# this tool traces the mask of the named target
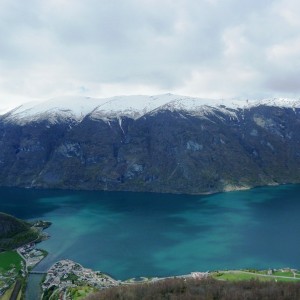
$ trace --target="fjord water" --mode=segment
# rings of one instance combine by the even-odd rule
[[[6,188],[0,188],[0,210],[24,219],[43,219],[53,222],[52,226],[46,230],[52,237],[38,246],[49,251],[48,257],[37,266],[36,270],[46,271],[56,260],[69,258],[95,270],[106,272],[119,279],[143,276],[164,276],[184,274],[194,271],[202,271],[222,269],[255,268],[263,269],[267,268],[288,267],[300,268],[300,224],[299,220],[300,204],[300,185],[288,185],[284,186],[259,188],[251,190],[200,196],[122,192],[100,192],[37,190]]]

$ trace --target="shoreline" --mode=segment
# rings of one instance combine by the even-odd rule
[[[41,282],[42,294],[51,297],[54,295],[64,299],[68,297],[73,292],[80,291],[84,288],[87,294],[93,293],[98,290],[108,289],[114,287],[142,285],[143,284],[153,284],[162,281],[176,279],[191,280],[195,280],[199,281],[211,279],[218,281],[248,281],[252,280],[277,282],[281,281],[296,282],[300,282],[300,273],[298,270],[289,268],[262,270],[222,270],[207,272],[191,272],[190,274],[164,277],[140,277],[141,280],[135,280],[138,278],[133,278],[123,281],[119,280],[115,280],[109,277],[105,273],[84,268],[83,266],[70,260],[63,260],[53,264],[47,272],[46,278]],[[73,281],[69,281],[71,277]]]
[[[259,185],[250,186],[248,185],[239,185],[229,184],[225,185],[224,189],[209,191],[203,192],[187,193],[164,191],[153,191],[147,190],[143,191],[139,190],[117,190],[111,189],[113,190],[101,189],[80,189],[64,187],[54,187],[32,186],[0,186],[0,188],[11,188],[31,190],[38,190],[43,191],[47,190],[54,191],[66,191],[87,192],[120,193],[140,193],[159,194],[176,195],[199,196],[212,195],[222,193],[228,193],[238,191],[245,191],[255,189],[271,187],[291,185],[300,185],[300,182],[283,182],[285,183],[270,182],[270,183]]]
[[[44,276],[42,280],[39,284],[41,291],[41,300],[45,293],[48,293],[51,288],[53,293],[66,296],[71,289],[79,289],[83,286],[89,286],[92,282],[95,290],[100,289],[124,285],[124,286],[149,283],[154,283],[160,281],[171,279],[188,279],[203,280],[208,278],[212,278],[216,280],[227,280],[231,281],[240,280],[248,280],[253,279],[260,280],[287,281],[300,282],[300,272],[295,269],[287,268],[267,270],[245,270],[241,269],[235,270],[221,270],[202,272],[191,272],[190,274],[176,275],[172,275],[164,277],[159,277],[155,276],[149,277],[144,276],[122,280],[118,280],[107,273],[100,271],[95,271],[85,268],[79,263],[67,259],[65,260],[56,262],[45,272],[43,272]],[[26,286],[25,293],[27,293],[28,281],[30,274],[35,274],[34,269],[49,253],[41,248],[38,250],[43,252],[43,257],[33,266],[31,270],[27,270],[26,279]],[[55,271],[55,266],[65,265],[69,265],[69,271],[65,272],[64,268],[63,276],[58,278],[55,274],[59,274],[59,268]],[[80,278],[80,283],[73,282],[74,278]],[[78,269],[75,273],[72,266],[76,266]],[[73,278],[71,282],[67,278]],[[56,285],[51,284],[56,281]],[[42,240],[37,243],[40,243],[44,240]],[[34,242],[34,247],[37,245]],[[282,277],[281,274],[277,272],[282,272]],[[98,281],[103,279],[103,282]]]

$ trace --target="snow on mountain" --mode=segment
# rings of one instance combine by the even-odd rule
[[[274,98],[272,99],[265,99],[257,101],[253,101],[252,105],[250,106],[257,106],[261,105],[268,106],[292,108],[300,108],[300,99],[279,98]]]
[[[145,96],[141,95],[133,96],[118,96],[110,98],[66,97],[55,98],[44,102],[33,102],[22,105],[8,112],[2,112],[2,116],[8,121],[23,124],[34,121],[46,119],[51,123],[55,123],[61,120],[67,119],[79,122],[88,115],[92,118],[106,121],[112,118],[117,118],[125,116],[136,119],[148,113],[155,113],[161,110],[180,111],[186,111],[194,115],[200,116],[204,117],[209,114],[213,114],[218,111],[235,118],[237,109],[245,109],[259,105],[296,108],[300,108],[300,99],[288,99],[282,98],[266,99],[258,101],[252,100],[217,100],[205,99],[168,94],[154,96]]]
[[[66,97],[56,98],[43,102],[33,102],[22,105],[12,110],[5,115],[6,120],[16,122],[20,124],[24,124],[28,122],[36,121],[46,119],[52,123],[54,123],[62,119],[67,119],[81,121],[86,115],[90,115],[91,118],[97,119],[108,120],[112,118],[118,118],[121,116],[126,116],[136,119],[169,103],[171,108],[173,101],[175,106],[176,102],[185,101],[187,106],[188,101],[195,103],[200,100],[202,106],[205,102],[205,100],[169,94],[163,94],[165,95],[151,96],[145,96],[141,95],[133,96],[118,96],[110,98],[98,98],[76,97]],[[206,103],[210,102],[206,99]]]
[[[58,120],[62,118],[72,119],[80,121],[84,117],[97,106],[100,105],[106,101],[106,99],[98,99],[83,97],[60,97],[41,102],[33,102],[27,103],[16,108],[7,113],[7,119],[10,121],[15,121],[19,123],[26,123],[31,121],[35,121],[44,119],[48,119],[51,123],[55,123]]]
[[[241,101],[233,101],[217,100],[197,98],[185,97],[177,97],[176,99],[165,104],[157,108],[154,112],[161,110],[180,111],[185,111],[195,116],[200,116],[204,117],[213,114],[218,111],[231,116],[232,117],[236,117],[236,112],[235,114],[236,109],[240,108],[245,106],[245,102]]]
[[[119,96],[111,98],[106,102],[104,104],[100,105],[91,113],[91,117],[97,119],[107,119],[116,117],[125,116],[130,117],[136,119],[155,109],[156,109],[178,98],[180,96],[169,94],[163,94],[165,95],[151,96],[138,95],[136,96]]]

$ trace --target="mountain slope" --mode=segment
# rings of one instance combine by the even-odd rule
[[[11,237],[16,234],[29,230],[30,226],[29,224],[10,215],[4,213],[0,213],[0,238],[4,238]]]
[[[85,189],[116,190],[186,193],[205,193],[246,188],[261,185],[300,182],[300,117],[300,104],[299,100],[277,99],[258,101],[216,101],[165,94],[158,96],[133,96],[104,99],[75,98],[53,99],[43,104],[31,104],[19,107],[0,117],[0,184],[4,186]]]
[[[10,250],[35,240],[39,238],[40,235],[38,230],[33,229],[31,224],[4,213],[0,213],[0,250]]]

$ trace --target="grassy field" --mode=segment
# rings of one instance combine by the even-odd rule
[[[294,273],[290,271],[277,271],[272,273],[274,274],[272,275],[278,276],[293,277],[294,277]],[[299,278],[300,274],[298,272],[294,272],[296,273],[296,277]]]
[[[9,300],[12,294],[15,284],[13,284],[5,293],[2,297],[0,297],[1,300]],[[21,289],[18,295],[17,300],[20,300],[22,296],[22,292]]]
[[[231,271],[222,272],[217,272],[212,274],[212,277],[218,280],[235,281],[251,280],[251,279],[263,281],[296,281],[292,272],[285,272],[279,271],[273,272],[273,274],[272,275],[264,276],[260,276],[260,274],[263,275],[267,275],[265,271],[263,272],[261,271],[256,274],[246,273],[247,272]],[[276,276],[291,277],[291,279],[287,278],[274,277]]]
[[[80,300],[85,298],[90,294],[96,291],[92,288],[87,286],[83,286],[81,287],[75,288],[71,288],[69,291],[72,299],[76,300]]]
[[[267,281],[265,280],[270,280],[269,278],[260,276],[258,275],[249,274],[236,272],[228,272],[224,273],[221,272],[213,274],[213,278],[217,279],[218,280],[237,281],[248,280],[255,279],[262,280]]]
[[[9,300],[13,291],[14,287],[14,285],[12,285],[5,293],[2,297],[0,297],[1,300]]]
[[[15,267],[18,272],[21,268],[21,263],[22,259],[16,251],[6,251],[1,253],[0,254],[0,272],[5,272],[12,269],[13,265]]]

